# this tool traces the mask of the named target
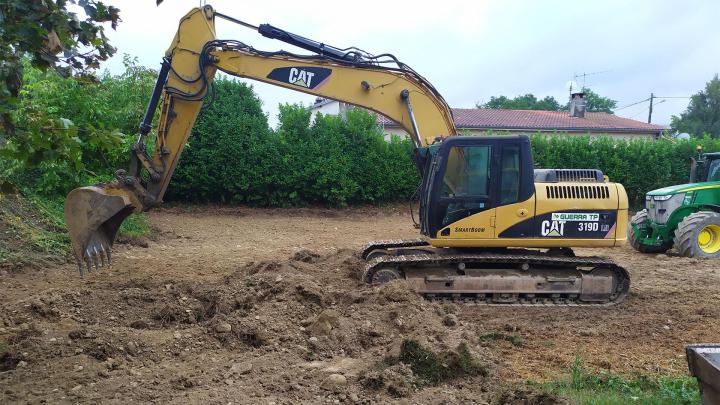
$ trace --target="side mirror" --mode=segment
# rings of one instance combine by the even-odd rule
[[[691,157],[690,160],[691,158],[690,174],[689,183],[695,183],[697,178],[697,169],[698,165],[696,159]]]

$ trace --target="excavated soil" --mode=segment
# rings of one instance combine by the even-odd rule
[[[524,386],[523,381],[562,378],[578,355],[590,367],[629,375],[636,372],[672,375],[685,374],[684,344],[720,340],[720,270],[717,261],[680,258],[666,255],[640,255],[627,248],[577,251],[585,255],[597,254],[612,257],[632,273],[631,293],[623,304],[607,308],[500,308],[423,301],[400,282],[373,288],[356,280],[363,265],[355,253],[368,240],[416,237],[416,232],[404,209],[282,210],[175,208],[149,213],[158,235],[146,247],[117,245],[113,267],[80,279],[72,263],[2,273],[0,283],[0,403],[22,402],[111,403],[141,402],[218,403],[433,403],[556,403],[562,399],[548,397]],[[485,371],[434,385],[422,385],[407,365],[395,362],[405,339],[411,339],[436,352],[456,350],[463,343]]]

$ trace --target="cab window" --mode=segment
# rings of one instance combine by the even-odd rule
[[[490,186],[490,180],[491,146],[465,146],[463,147],[452,147],[448,155],[448,159],[445,174],[443,180],[443,188],[442,197],[448,197],[479,196],[484,197],[489,196]]]
[[[716,181],[720,181],[720,159],[714,159],[710,164],[707,171],[708,175],[707,177],[707,181],[711,182]]]
[[[520,147],[515,145],[513,146],[507,146],[503,147],[501,157],[501,173],[500,196],[500,206],[517,202],[519,198],[520,180]]]
[[[482,211],[489,207],[490,197],[491,155],[493,149],[489,146],[464,146],[452,147],[449,151],[443,181],[443,187],[438,204],[438,208],[435,212],[442,227],[466,217]]]

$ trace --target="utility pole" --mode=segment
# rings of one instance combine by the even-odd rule
[[[650,101],[649,108],[648,123],[651,123],[653,109],[653,105],[654,93],[651,93],[649,100]]]

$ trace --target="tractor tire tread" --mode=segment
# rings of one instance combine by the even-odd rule
[[[690,257],[720,257],[720,254],[714,255],[706,255],[701,253],[696,241],[698,237],[694,234],[700,224],[713,219],[720,225],[720,214],[709,211],[700,211],[689,215],[682,220],[675,231],[674,241],[676,249],[681,256]]]

